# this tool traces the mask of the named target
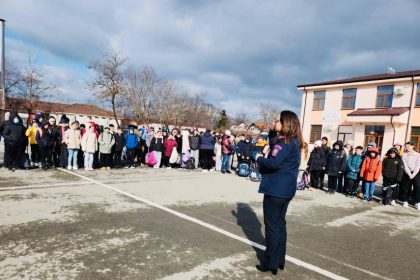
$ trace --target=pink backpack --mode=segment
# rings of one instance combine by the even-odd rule
[[[152,152],[149,152],[146,156],[145,160],[146,164],[148,164],[150,166],[154,166],[157,162],[156,157],[155,159],[155,154],[152,150]]]

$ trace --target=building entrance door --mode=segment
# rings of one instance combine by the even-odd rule
[[[372,142],[376,143],[377,147],[379,150],[379,152],[381,152],[383,141],[385,126],[381,126],[367,125],[365,128],[365,144],[364,142],[365,147],[366,147],[368,143]]]

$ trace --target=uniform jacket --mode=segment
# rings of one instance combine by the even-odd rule
[[[51,148],[51,150],[54,146],[54,138],[55,140],[53,129],[49,127],[50,128],[44,129],[46,128],[43,127],[39,128],[36,134],[36,140],[39,146],[45,148]]]
[[[153,137],[150,144],[150,151],[163,152],[164,150],[164,142],[163,137]]]
[[[276,142],[270,152],[268,158],[259,157],[257,161],[262,176],[262,180],[258,191],[267,195],[289,199],[293,198],[296,192],[296,185],[299,169],[301,157],[301,151],[297,140],[293,138],[289,144],[287,144],[282,140]]]
[[[241,141],[237,144],[237,153],[241,155],[242,157],[246,158],[250,158],[252,153],[253,147],[253,146],[251,142]]]

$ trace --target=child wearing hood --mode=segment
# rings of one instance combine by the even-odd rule
[[[333,144],[333,148],[328,154],[326,166],[326,172],[328,175],[328,194],[334,194],[337,188],[338,182],[339,177],[342,176],[343,172],[345,171],[346,163],[347,156],[343,149],[343,143],[340,139]]]
[[[317,189],[321,187],[320,182],[320,174],[325,168],[326,164],[326,160],[325,153],[322,147],[322,142],[323,141],[319,140],[314,142],[314,148],[311,153],[309,158],[308,165],[308,169],[310,172],[311,183],[310,181],[311,187],[312,187]]]
[[[379,157],[379,150],[376,148],[370,148],[368,151],[368,156],[364,160],[361,168],[360,175],[363,181],[365,188],[364,198],[368,201],[372,200],[376,185],[377,180],[380,178],[382,171],[382,165],[381,161]]]
[[[404,173],[404,164],[402,160],[400,155],[399,150],[395,149],[396,148],[392,148],[388,150],[388,151],[382,163],[383,189],[382,187],[383,193],[383,205],[390,205],[395,206],[396,204],[395,202],[398,191],[398,185],[401,181]]]

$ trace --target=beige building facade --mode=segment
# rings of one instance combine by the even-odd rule
[[[304,138],[310,145],[323,136],[328,137],[332,142],[338,139],[347,142],[351,141],[356,145],[366,146],[368,142],[375,142],[381,150],[382,155],[395,143],[415,142],[418,151],[420,147],[420,70],[410,71],[366,76],[316,83],[298,85],[298,89],[302,92],[301,121]]]

